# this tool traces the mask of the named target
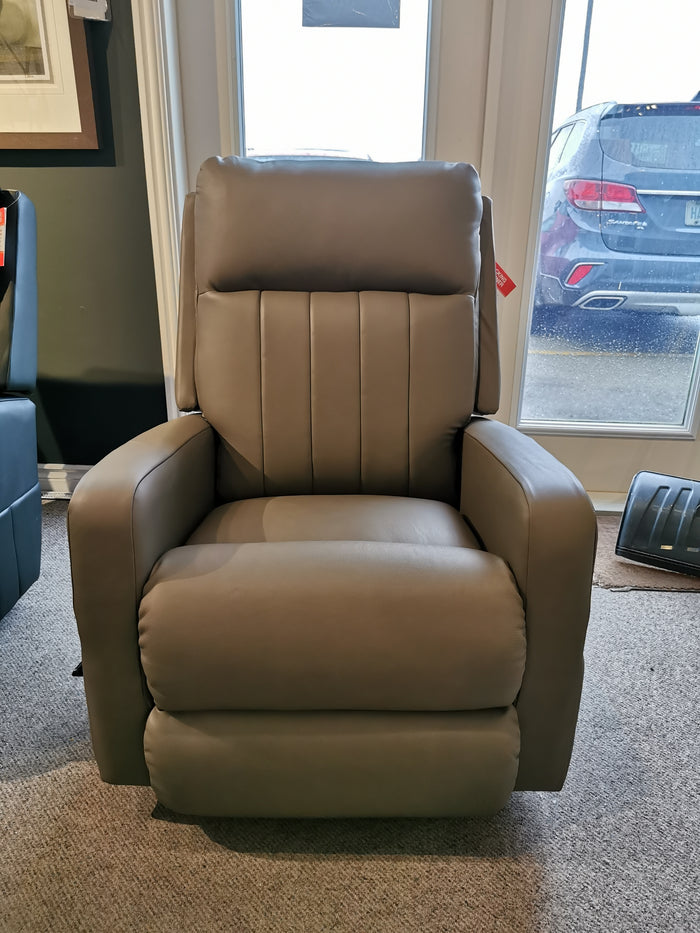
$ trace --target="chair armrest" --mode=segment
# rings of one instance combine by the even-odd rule
[[[214,505],[214,431],[200,415],[189,415],[158,426],[116,449],[88,472],[75,489],[69,508],[68,521],[75,612],[82,646],[84,675],[93,746],[103,779],[113,783],[150,783],[143,755],[143,731],[152,703],[141,669],[138,646],[138,611],[142,590],[154,564],[164,552],[181,544]]]
[[[476,417],[465,429],[463,440],[461,510],[487,549],[507,561],[524,600],[528,655],[522,685],[516,704],[521,730],[521,757],[516,789],[559,790],[566,775],[572,749],[583,676],[583,649],[589,614],[597,528],[594,511],[587,494],[570,471],[534,441],[500,422]]]

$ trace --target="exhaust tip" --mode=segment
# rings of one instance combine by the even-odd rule
[[[614,296],[609,297],[592,297],[580,303],[579,307],[584,310],[607,311],[613,310],[620,307],[626,300],[625,296]]]

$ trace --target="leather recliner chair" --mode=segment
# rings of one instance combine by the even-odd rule
[[[41,496],[38,478],[35,406],[28,396],[36,383],[37,346],[36,218],[33,203],[21,192],[2,190],[0,194],[0,208],[4,208],[5,222],[3,258],[0,264],[0,617],[4,616],[39,576],[41,549]]]
[[[151,784],[160,802],[177,811],[199,815],[274,816],[434,816],[491,814],[503,806],[513,789],[559,789],[567,773],[579,703],[595,541],[593,508],[575,477],[531,439],[486,416],[499,406],[495,278],[490,208],[473,167],[463,164],[214,159],[205,162],[184,213],[176,394],[181,408],[195,413],[153,429],[111,454],[82,479],[70,505],[69,526],[75,603],[94,749],[102,777],[109,782]]]

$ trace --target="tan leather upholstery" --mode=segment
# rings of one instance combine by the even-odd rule
[[[220,506],[212,511],[185,543],[195,544],[297,541],[381,541],[389,543],[424,544],[472,548],[480,548],[479,543],[460,513],[445,503],[431,500],[374,495],[348,495],[284,496],[242,500]]]
[[[583,648],[590,607],[591,586],[597,529],[591,504],[575,477],[533,440],[496,421],[475,418],[464,433],[462,477],[462,510],[488,551],[502,557],[514,573],[526,610],[528,649],[523,685],[516,705],[523,738],[517,788],[555,790],[563,784],[571,755],[583,674]]]
[[[194,211],[196,230],[194,268],[197,287],[194,377],[199,407],[220,437],[217,492],[224,500],[279,494],[379,492],[444,499],[456,504],[458,495],[452,439],[474,407],[475,378],[474,304],[479,281],[479,229],[482,207],[476,174],[470,166],[411,163],[397,167],[349,162],[304,164],[211,158],[201,168]],[[182,337],[181,350],[192,349],[192,340]],[[323,205],[323,210],[309,210],[309,203]],[[456,213],[453,198],[465,207]]]
[[[217,157],[205,161],[197,178],[195,264],[198,294],[255,290],[340,292],[351,291],[398,291],[437,295],[476,294],[479,276],[478,254],[482,204],[478,177],[473,167],[465,164],[415,162],[398,165],[339,160],[265,161]]]
[[[198,289],[195,273],[195,199],[199,205],[200,229],[213,223],[217,233],[199,249],[208,258],[229,250],[220,262],[225,270],[242,255],[241,246],[254,258],[256,249],[264,259],[251,290],[280,290],[280,282],[294,281],[294,290],[320,289],[318,273],[324,266],[334,274],[331,292],[375,288],[433,294],[465,294],[479,297],[478,392],[476,410],[484,414],[497,411],[499,396],[499,372],[492,211],[490,198],[478,198],[478,180],[469,166],[410,163],[401,167],[402,178],[393,178],[391,193],[383,186],[367,195],[371,203],[361,204],[352,191],[335,213],[327,190],[323,195],[327,206],[321,220],[302,203],[308,169],[302,163],[262,163],[219,158],[207,161],[200,177],[201,195],[213,188],[206,205],[193,193],[186,197],[181,240],[181,270],[176,394],[179,407],[190,412],[199,406],[194,375],[196,295],[211,289],[205,279]],[[326,184],[349,178],[359,183],[367,171],[389,182],[390,170],[383,166],[367,166],[352,162],[315,163],[313,169],[324,173]],[[254,201],[247,187],[252,181],[275,184],[275,198],[264,199],[265,215],[258,204],[253,218],[241,210]],[[369,213],[371,227],[346,231],[353,244],[338,258],[339,245],[336,218],[362,225]],[[230,275],[224,273],[214,282],[213,291],[241,290],[229,288]],[[284,276],[299,276],[306,266],[313,274],[306,286]],[[224,219],[218,186],[224,188],[221,197],[236,200]],[[453,204],[459,198],[469,205],[460,217],[454,217]],[[391,265],[386,261],[387,251],[395,243],[401,248]],[[395,289],[386,275],[400,269],[402,277]],[[469,213],[481,218],[477,239]],[[279,227],[281,235],[273,244],[270,237]],[[384,267],[377,269],[376,256],[383,257]],[[369,286],[368,271],[377,284]],[[471,263],[464,263],[464,254],[470,255]],[[308,228],[312,223],[316,229],[312,236]],[[461,251],[453,252],[461,241]],[[297,252],[289,256],[292,245]]]
[[[196,286],[194,275],[194,217],[195,195],[191,192],[185,199],[182,222],[178,318],[177,353],[178,363],[175,379],[175,390],[177,406],[184,411],[194,411],[198,406],[194,374],[195,341]]]
[[[204,816],[224,812],[241,816],[298,817],[377,817],[395,816],[436,817],[493,814],[506,804],[517,772],[519,739],[517,718],[512,707],[506,709],[463,713],[325,713],[213,712],[194,714],[171,714],[154,709],[145,729],[145,749],[152,785],[160,801],[176,811]]]
[[[491,213],[473,168],[464,165],[209,159],[184,210],[177,389],[180,406],[201,411],[138,437],[95,467],[80,484],[69,511],[75,609],[84,653],[85,682],[95,754],[104,780],[152,785],[163,804],[195,814],[274,816],[478,815],[495,812],[513,789],[561,787],[570,757],[580,690],[595,533],[591,504],[568,470],[514,429],[476,416],[498,407],[497,327]]]
[[[218,494],[226,500],[280,494],[379,492],[457,501],[457,478],[452,440],[474,405],[474,314],[472,297],[409,295],[402,293],[207,292],[198,299],[195,373],[199,405],[221,440],[218,463]]]
[[[108,456],[81,480],[70,502],[68,521],[75,613],[78,620],[93,745],[103,779],[111,782],[149,783],[143,757],[142,737],[145,721],[152,706],[139,659],[137,621],[142,590],[155,562],[162,554],[185,539],[214,505],[214,434],[201,417],[193,415],[160,426],[138,437]]]
[[[165,710],[343,709],[472,710],[512,705],[520,687],[525,660],[523,605],[506,564],[498,557],[470,548],[357,541],[295,541],[291,542],[201,545],[171,549],[157,564],[146,587],[140,608],[139,645],[148,687],[158,708]]]
[[[483,197],[483,212],[480,230],[481,258],[480,277],[478,293],[478,364],[475,412],[485,415],[494,413],[499,409],[500,389],[500,366],[498,348],[498,329],[495,258],[491,199]]]

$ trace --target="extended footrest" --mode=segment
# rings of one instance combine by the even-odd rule
[[[146,724],[144,748],[153,788],[160,802],[176,812],[205,816],[300,818],[347,817],[451,817],[492,815],[505,805],[514,786],[518,769],[519,727],[516,711],[511,705],[507,709],[445,712],[333,711],[207,711],[171,714],[154,708]]]

